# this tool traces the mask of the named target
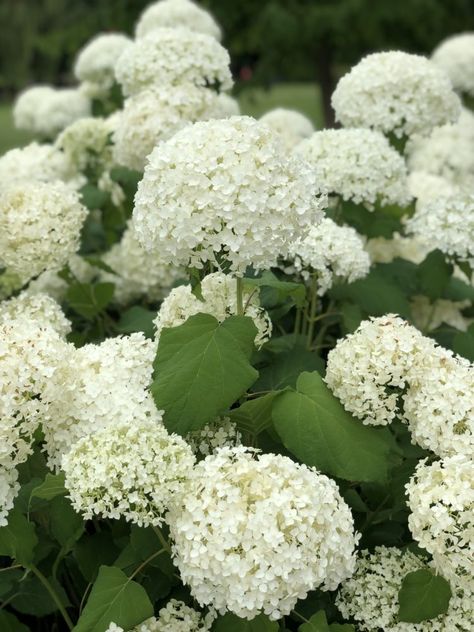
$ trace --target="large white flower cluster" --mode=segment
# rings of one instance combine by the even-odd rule
[[[420,242],[420,240],[413,237],[407,237],[395,232],[390,239],[382,237],[376,237],[368,240],[365,245],[368,252],[373,263],[389,263],[398,257],[414,263],[418,264],[422,262],[431,250],[430,246]]]
[[[190,446],[178,435],[170,435],[161,423],[161,415],[157,412],[154,418],[135,419],[119,422],[115,420],[107,427],[94,431],[78,440],[62,458],[61,464],[65,474],[65,482],[73,507],[87,519],[97,516],[116,519],[123,518],[141,526],[159,526],[172,498],[180,494],[186,481],[191,474],[195,459]]]
[[[20,93],[14,105],[13,114],[16,127],[20,128],[46,138],[52,138],[63,129],[76,120],[89,115],[91,107],[89,98],[78,88],[60,88],[56,89],[49,86],[35,86]]]
[[[339,195],[345,200],[350,200],[356,203],[363,203],[371,210],[374,203],[406,205],[412,200],[408,188],[406,164],[399,153],[391,147],[388,141],[380,132],[361,128],[318,131],[298,146],[296,152],[311,164],[321,185],[330,193]]]
[[[282,108],[276,108],[266,113],[260,118],[260,122],[271,128],[279,137],[283,143],[286,150],[291,150],[299,144],[303,140],[311,136],[314,132],[314,127],[311,121],[304,115],[298,111]]]
[[[140,92],[126,100],[118,121],[117,128],[114,133],[114,157],[117,163],[132,169],[143,171],[147,157],[159,142],[167,140],[177,132],[188,124],[200,120],[211,118],[219,106],[217,102],[218,97],[213,91],[199,88],[191,84],[185,84],[181,86],[153,86]]]
[[[146,8],[141,15],[136,25],[135,32],[137,38],[141,38],[158,28],[168,27],[172,28],[181,27],[185,27],[193,31],[200,32],[220,40],[221,38],[221,32],[220,28],[210,13],[204,10],[189,0],[159,0]]]
[[[460,453],[474,457],[474,366],[462,357],[452,355],[452,353],[441,348],[437,348],[425,359],[425,369],[415,378],[410,378],[410,386],[404,397],[404,414],[414,441],[423,448],[431,450],[438,455],[443,457]]]
[[[414,376],[423,371],[424,359],[431,353],[435,346],[431,340],[425,337],[415,328],[399,317],[390,314],[385,316],[363,321],[356,332],[340,340],[328,356],[327,368],[325,380],[332,392],[338,397],[345,408],[365,424],[378,425],[385,425],[390,423],[400,414],[399,401],[401,394],[408,384],[409,374]]]
[[[417,202],[415,214],[406,223],[407,232],[432,250],[438,248],[447,255],[461,261],[467,261],[474,266],[474,194],[458,192],[451,195],[441,195],[435,198]]]
[[[80,203],[78,193],[70,186],[58,181],[52,183],[32,182],[24,182],[6,188],[0,192],[0,264],[16,273],[25,282],[48,269],[61,268],[78,249],[81,229],[87,213],[85,207]]]
[[[97,117],[84,117],[74,122],[61,132],[56,140],[55,145],[64,155],[77,172],[83,172],[87,170],[91,172],[102,172],[106,167],[110,167],[112,162],[111,136],[113,132],[114,119],[108,119]]]
[[[224,447],[234,447],[241,444],[241,435],[235,423],[231,421],[229,417],[217,418],[214,422],[204,426],[201,429],[190,432],[186,435],[186,440],[198,457],[205,457]]]
[[[0,157],[0,189],[13,184],[28,181],[50,182],[57,180],[68,182],[72,180],[75,175],[74,170],[66,156],[52,145],[33,142],[22,148],[12,149]]]
[[[411,513],[409,517],[409,528],[415,540],[432,555],[434,564],[440,573],[457,586],[474,591],[474,545],[472,535],[474,520],[474,465],[472,459],[463,455],[456,455],[431,464],[424,462],[420,463],[407,486],[408,503]]]
[[[33,320],[21,315],[14,319],[0,319],[0,490],[0,526],[6,525],[6,516],[19,489],[17,478],[16,467],[27,459],[30,452],[33,433],[45,415],[45,406],[41,398],[46,384],[51,378],[62,355],[66,344],[55,330],[40,319]]]
[[[470,632],[470,599],[461,592],[453,594],[450,600],[448,612],[444,615],[418,623],[405,623],[398,620],[399,601],[398,597],[403,578],[409,573],[426,568],[425,562],[409,550],[403,551],[394,547],[379,546],[372,552],[365,550],[359,553],[355,574],[343,584],[336,599],[336,605],[344,617],[356,621],[358,631],[377,632],[381,629],[385,632]]]
[[[107,92],[112,87],[115,80],[114,71],[116,61],[125,49],[132,45],[132,40],[123,34],[117,33],[102,33],[97,35],[84,46],[79,52],[74,65],[74,74],[78,80],[86,85],[86,90],[94,94],[99,95]]]
[[[71,323],[65,316],[60,306],[53,298],[46,294],[42,293],[31,293],[24,291],[17,296],[4,301],[0,302],[0,323],[6,324],[10,321],[20,317],[46,324],[57,332],[60,336],[65,337],[71,330]]]
[[[233,117],[229,119],[197,123],[184,129],[154,150],[150,156],[135,198],[134,223],[138,238],[147,250],[159,252],[164,259],[179,265],[190,265],[201,268],[205,261],[215,262],[218,255],[229,262],[231,271],[241,275],[250,264],[257,269],[268,268],[276,264],[278,256],[287,254],[290,245],[308,225],[316,225],[321,219],[326,197],[320,194],[317,180],[310,167],[301,158],[284,155],[271,130],[248,117]]]
[[[243,447],[222,449],[198,463],[183,495],[172,504],[167,519],[174,544],[173,552],[184,583],[188,585],[194,598],[202,605],[210,605],[222,614],[229,610],[242,618],[252,619],[262,611],[273,620],[289,613],[299,598],[305,598],[309,591],[319,587],[325,590],[333,590],[352,573],[354,566],[354,548],[356,541],[350,509],[342,500],[335,482],[312,469],[279,455],[269,454],[257,455]]]
[[[147,390],[151,380],[152,364],[155,353],[155,344],[139,333],[128,336],[108,339],[98,345],[89,344],[77,349],[72,345],[64,352],[56,371],[48,383],[43,396],[48,405],[48,416],[43,426],[46,450],[50,467],[59,468],[62,457],[73,443],[93,431],[131,421],[137,424],[148,417],[156,418],[156,408]]]
[[[179,286],[173,289],[163,302],[154,323],[156,328],[156,339],[159,340],[161,333],[164,328],[176,327],[184,323],[189,317],[199,313],[204,313],[212,315],[220,322],[232,315],[237,314],[237,281],[235,277],[221,273],[213,273],[206,276],[201,282],[200,288],[202,300],[194,295],[190,286]],[[253,288],[243,291],[244,316],[251,317],[258,331],[255,340],[256,346],[260,347],[270,338],[272,330],[272,323],[268,314],[260,305],[258,292]]]
[[[474,32],[453,35],[442,41],[433,52],[432,57],[432,61],[447,73],[455,90],[461,93],[466,93],[470,95],[474,95]]]
[[[136,41],[132,46],[126,49],[117,61],[115,68],[116,79],[121,84],[124,94],[129,96],[153,85],[180,85],[189,83],[202,88],[215,86],[219,91],[230,89],[233,83],[229,67],[230,59],[227,50],[223,48],[215,38],[184,28],[161,28],[155,30],[144,38]]]
[[[152,617],[137,626],[133,628],[132,632],[208,632],[211,628],[214,617],[212,613],[205,615],[188,606],[183,602],[172,598],[159,612],[158,618]],[[125,632],[122,628],[113,623],[108,628],[107,632]]]
[[[431,200],[435,200],[439,197],[454,195],[459,192],[459,188],[453,183],[441,176],[430,173],[426,171],[421,171],[415,170],[410,173],[408,177],[408,184],[410,192],[416,200],[423,204]]]
[[[344,76],[340,80],[332,97],[332,104],[335,111],[337,120],[347,127],[369,127],[385,133],[394,133],[397,137],[408,136],[418,133],[426,135],[436,127],[456,120],[460,112],[460,100],[454,92],[449,79],[436,65],[424,57],[399,51],[390,51],[371,54],[365,57]]]
[[[123,234],[121,241],[113,245],[111,249],[102,256],[102,260],[116,273],[101,271],[101,280],[115,283],[114,299],[120,304],[125,305],[141,297],[145,297],[151,301],[161,300],[167,296],[174,283],[186,277],[184,269],[161,262],[158,255],[146,252],[140,244],[137,239],[132,226],[128,224]]]
[[[306,279],[313,275],[317,275],[318,294],[323,295],[330,289],[335,281],[345,281],[352,282],[367,275],[371,266],[370,258],[364,247],[363,240],[352,227],[344,226],[339,226],[329,218],[324,218],[318,226],[312,227],[304,237],[295,242],[291,249],[290,254],[294,269]]]
[[[435,129],[428,138],[416,137],[407,145],[408,161],[409,169],[423,171],[440,176],[452,183],[461,186],[474,187],[474,153],[472,149],[474,142],[474,115],[464,108],[458,121],[452,124],[448,124]]]
[[[237,99],[226,93],[222,92],[218,94],[213,102],[213,105],[211,110],[212,116],[209,116],[209,118],[228,118],[232,116],[236,116],[241,115],[239,101],[238,103]]]

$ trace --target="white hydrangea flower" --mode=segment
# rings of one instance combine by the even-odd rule
[[[102,259],[116,274],[100,271],[101,280],[115,283],[114,299],[120,304],[125,305],[141,297],[146,297],[151,301],[157,301],[165,298],[174,284],[180,279],[187,278],[184,269],[162,263],[157,255],[146,252],[139,243],[134,233],[133,226],[128,224],[120,242],[114,244],[110,250],[102,256]]]
[[[407,146],[408,164],[411,170],[425,171],[444,178],[454,185],[465,187],[474,187],[474,153],[473,149],[474,143],[474,115],[464,108],[457,122],[439,127],[433,130],[430,136],[426,138],[415,136]]]
[[[438,299],[432,302],[427,296],[417,295],[412,298],[410,304],[413,321],[417,328],[423,331],[434,331],[443,323],[462,331],[466,332],[471,321],[463,316],[462,310],[471,306],[471,301],[453,301],[445,299]]]
[[[67,282],[61,278],[56,270],[47,270],[29,283],[25,291],[28,295],[41,294],[47,294],[58,302],[63,300],[69,287]],[[78,255],[74,255],[68,260],[67,264],[75,278],[82,283],[90,283],[96,274],[96,270],[88,262]]]
[[[432,555],[434,564],[440,573],[454,585],[474,591],[474,546],[472,534],[474,519],[474,466],[471,458],[463,455],[456,455],[428,465],[425,461],[419,464],[413,476],[406,487],[410,511],[409,522],[410,531],[417,542]]]
[[[195,454],[199,457],[205,457],[214,453],[217,449],[225,447],[234,447],[241,444],[241,435],[235,423],[231,421],[229,417],[217,418],[213,423],[206,425],[200,429],[187,434],[186,439]]]
[[[404,577],[409,573],[426,568],[425,562],[409,550],[403,551],[394,547],[378,546],[372,553],[366,550],[360,552],[357,561],[356,571],[352,577],[344,582],[336,598],[336,604],[342,615],[355,621],[358,630],[368,632],[377,632],[382,629],[386,632],[470,632],[470,600],[460,591],[453,594],[450,600],[448,612],[435,618],[417,624],[398,622],[399,601],[398,596]]]
[[[0,526],[6,525],[6,516],[19,489],[17,478],[16,467],[27,459],[31,451],[32,435],[45,414],[45,405],[42,399],[46,383],[51,379],[64,352],[66,344],[55,330],[39,320],[32,320],[21,315],[14,319],[0,320],[0,490]]]
[[[460,112],[460,100],[454,92],[450,81],[446,74],[433,63],[424,57],[399,51],[390,51],[367,55],[347,74],[341,78],[332,96],[332,104],[335,111],[337,120],[347,127],[366,127],[375,129],[385,133],[394,133],[396,137],[409,136],[418,133],[426,135],[436,127],[456,120]]]
[[[382,237],[378,237],[370,239],[366,242],[365,247],[373,263],[389,263],[398,257],[417,264],[421,263],[425,258],[427,254],[431,251],[431,247],[427,244],[423,243],[417,238],[403,236],[395,232],[390,239]]]
[[[89,344],[77,349],[72,344],[64,354],[55,373],[49,381],[43,395],[48,405],[48,415],[43,425],[48,463],[52,469],[60,467],[61,458],[76,441],[93,431],[128,422],[139,424],[143,419],[156,418],[156,407],[147,389],[151,381],[152,364],[156,351],[153,341],[147,340],[141,332],[124,337],[110,338],[98,345]]]
[[[143,171],[147,157],[158,143],[169,139],[178,131],[190,123],[209,118],[217,107],[215,103],[218,97],[213,91],[190,84],[186,84],[182,86],[153,86],[140,92],[126,100],[113,137],[114,145],[114,158],[117,163],[138,171]]]
[[[74,88],[60,88],[56,89],[49,86],[35,86],[20,93],[14,105],[13,114],[16,127],[39,135],[47,138],[51,138],[74,121],[83,117],[90,115],[91,101],[81,90]]]
[[[209,632],[213,621],[215,617],[212,613],[205,615],[184,604],[182,601],[171,599],[159,612],[158,618],[152,617],[137,626],[133,628],[132,632]],[[125,632],[122,628],[111,622],[107,632]]]
[[[228,94],[222,92],[218,94],[213,102],[213,106],[211,109],[212,116],[208,118],[229,118],[233,116],[237,116],[241,114],[239,102],[235,98]]]
[[[296,463],[284,456],[271,454],[255,454],[244,447],[222,448],[196,465],[183,495],[174,501],[166,518],[174,541],[173,552],[184,583],[190,586],[191,593],[200,605],[210,605],[222,614],[228,610],[243,618],[252,619],[262,611],[272,619],[278,619],[290,612],[299,598],[305,598],[309,591],[321,586],[322,590],[334,590],[342,580],[351,575],[354,567],[354,548],[357,538],[354,533],[351,511],[341,498],[335,482],[311,468]]]
[[[370,267],[370,258],[364,247],[364,242],[354,228],[346,226],[339,226],[329,218],[324,218],[318,226],[312,227],[304,237],[295,242],[290,251],[290,257],[293,262],[292,267],[306,279],[313,275],[317,277],[318,294],[323,295],[331,288],[335,280],[351,282],[364,277],[368,274]]]
[[[227,50],[221,46],[215,38],[181,27],[179,28],[158,28],[142,39],[138,40],[118,58],[115,68],[116,79],[120,84],[125,95],[129,96],[153,85],[181,85],[189,83],[199,87],[217,86],[218,91],[231,89],[233,82],[229,66],[230,60]]]
[[[298,111],[282,108],[276,108],[267,112],[260,118],[260,122],[271,128],[279,137],[287,150],[291,150],[299,144],[303,140],[311,136],[315,130],[312,122],[304,115]]]
[[[404,414],[414,441],[423,448],[431,450],[441,457],[448,456],[458,453],[474,456],[474,366],[462,357],[455,356],[449,351],[438,347],[423,361],[424,369],[415,377],[410,376],[409,387],[404,397]]]
[[[433,353],[435,343],[422,335],[419,331],[398,316],[389,314],[385,316],[363,321],[355,332],[338,341],[337,346],[328,353],[327,367],[325,381],[335,396],[339,398],[344,407],[365,424],[374,425],[385,425],[391,423],[401,412],[399,408],[399,398],[406,386],[409,370],[414,379],[419,371],[423,372],[423,361],[427,354]]]
[[[221,273],[213,273],[206,276],[201,282],[201,290],[202,300],[193,294],[190,285],[175,287],[164,300],[154,322],[156,329],[156,339],[158,342],[163,329],[176,327],[184,323],[189,317],[199,313],[212,314],[220,323],[232,315],[237,315],[237,282],[235,278]],[[255,341],[256,346],[260,347],[271,337],[272,329],[272,324],[267,312],[260,306],[259,293],[252,288],[243,292],[244,315],[252,318],[257,330]]]
[[[79,247],[80,233],[87,211],[80,202],[78,193],[71,187],[61,182],[57,181],[53,183],[27,182],[17,184],[0,191],[0,264],[18,274],[24,283],[47,269],[62,268]]]
[[[408,184],[410,192],[415,199],[419,200],[423,204],[434,199],[435,200],[439,197],[454,195],[459,191],[458,187],[448,180],[443,177],[424,171],[412,171],[408,177]]]
[[[314,169],[319,182],[330,193],[339,195],[345,200],[350,200],[356,203],[363,203],[371,210],[374,203],[406,205],[411,201],[411,195],[408,189],[407,172],[404,160],[396,150],[391,147],[387,139],[379,132],[367,129],[339,129],[318,131],[296,148],[296,153],[304,158]]]
[[[132,45],[132,40],[124,34],[118,33],[100,33],[88,42],[79,52],[76,59],[74,67],[74,75],[80,82],[84,82],[91,89],[99,93],[105,93],[112,87],[115,80],[114,71],[115,63],[122,52]]]
[[[197,123],[182,130],[150,154],[143,178],[138,187],[133,218],[137,236],[147,250],[159,252],[163,259],[179,265],[189,265],[199,268],[207,261],[215,262],[218,253],[229,262],[231,271],[241,275],[251,263],[256,269],[268,268],[276,264],[278,256],[287,254],[290,245],[308,225],[318,225],[327,198],[319,193],[318,184],[310,166],[298,157],[284,155],[270,130],[249,117],[233,117],[229,119]]]
[[[140,526],[162,525],[163,516],[173,496],[180,494],[186,480],[191,474],[195,459],[190,446],[176,434],[169,434],[161,423],[161,416],[157,411],[154,418],[132,419],[113,423],[107,427],[94,431],[75,442],[69,451],[62,456],[61,466],[65,474],[65,483],[73,507],[87,519],[97,516],[116,519],[123,518]]]
[[[461,192],[450,195],[439,196],[435,199],[428,199],[425,203],[421,200],[417,201],[415,214],[405,222],[408,234],[413,236],[432,250],[438,248],[447,255],[456,259],[469,262],[474,266],[474,194],[470,194]]]
[[[37,321],[54,329],[61,337],[65,337],[71,330],[71,323],[65,316],[59,304],[52,298],[46,294],[41,293],[33,294],[24,291],[17,296],[8,300],[0,302],[0,323],[7,323],[10,321],[22,316],[28,319]]]
[[[454,35],[443,40],[433,52],[432,57],[432,61],[448,75],[452,83],[455,90],[461,93],[466,93],[470,95],[474,95],[474,32],[468,32]]]
[[[219,40],[221,39],[221,32],[220,28],[210,13],[201,8],[189,0],[161,0],[148,6],[140,16],[135,28],[135,32],[137,39],[142,38],[158,28],[168,27],[172,28],[181,27],[185,27],[193,31],[200,32]]]
[[[84,117],[67,126],[59,135],[55,143],[56,148],[61,151],[77,172],[83,172],[87,170],[100,173],[105,169],[112,167],[112,153],[111,138],[113,130],[108,119],[99,117]]]
[[[49,144],[39,144],[34,142],[22,148],[12,149],[0,157],[0,188],[27,181],[49,182],[57,180],[69,182],[75,177],[74,169],[65,155]]]

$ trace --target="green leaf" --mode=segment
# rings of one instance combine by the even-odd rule
[[[451,277],[447,285],[443,294],[443,298],[454,301],[459,302],[467,300],[474,302],[474,286],[469,285],[463,281],[455,277]]]
[[[31,497],[35,497],[47,500],[51,500],[58,496],[63,495],[67,493],[64,483],[65,479],[65,475],[62,473],[55,475],[48,473],[43,482],[32,490]]]
[[[119,569],[115,567],[101,566],[98,575],[86,604],[77,624],[74,628],[74,632],[105,632],[112,621],[125,629],[129,629],[137,625],[153,615],[153,606],[144,588],[129,578]]]
[[[277,622],[270,621],[267,616],[261,614],[250,621],[240,618],[233,614],[229,613],[215,620],[212,628],[212,632],[278,632],[279,627]]]
[[[390,433],[384,429],[377,429],[365,426],[348,413],[330,391],[318,373],[302,373],[297,383],[297,391],[287,390],[275,399],[273,410],[274,426],[287,449],[303,462],[333,476],[353,481],[378,481],[386,479],[389,464],[388,455],[394,445]]]
[[[409,573],[404,577],[399,593],[399,620],[403,622],[416,623],[434,618],[447,612],[452,594],[449,583],[442,577],[434,574],[429,569],[422,569]]]
[[[435,300],[441,297],[451,277],[453,270],[453,265],[447,262],[445,256],[441,251],[437,249],[429,253],[425,259],[418,267],[418,276],[420,288],[423,294],[432,300]]]
[[[162,334],[155,362],[155,379],[151,388],[157,407],[164,410],[164,422],[168,430],[183,434],[200,428],[214,419],[230,407],[256,380],[258,373],[249,363],[248,356],[252,349],[256,328],[250,318],[234,316],[220,323],[212,316],[205,314],[198,314],[190,318],[181,326],[171,329],[165,329]]]
[[[101,190],[97,187],[91,184],[85,184],[80,191],[82,200],[82,202],[89,210],[93,210],[101,208],[109,198],[109,194]]]
[[[57,497],[51,502],[50,513],[50,520],[51,532],[53,536],[60,544],[64,550],[68,551],[72,548],[74,544],[81,536],[84,531],[85,525],[81,516],[74,511],[69,500],[63,497]]]
[[[156,312],[139,306],[133,306],[133,307],[122,313],[120,320],[117,327],[118,331],[122,333],[126,333],[143,332],[149,339],[154,337],[155,328],[153,322],[156,317]]]
[[[399,207],[383,207],[379,206],[375,211],[369,211],[361,204],[355,204],[349,201],[343,201],[341,204],[342,216],[345,222],[357,229],[358,232],[365,235],[370,238],[377,237],[391,238],[395,231],[401,232],[402,228],[400,217],[408,211]]]
[[[344,624],[334,623],[329,626],[330,631],[333,632],[355,632],[355,627],[351,624]]]
[[[18,583],[18,594],[11,602],[13,607],[19,612],[37,617],[41,617],[57,611],[58,607],[48,591],[40,580],[36,576],[29,574],[26,578]],[[64,589],[50,576],[48,580],[64,605],[69,607],[70,603]]]
[[[466,332],[460,332],[455,334],[452,347],[454,352],[466,358],[472,362],[474,362],[474,333],[471,334],[469,330]]]
[[[247,401],[237,408],[231,410],[228,415],[241,431],[249,433],[255,436],[272,426],[272,407],[275,398],[280,392],[271,392],[261,397]]]
[[[74,551],[74,556],[81,572],[85,579],[89,582],[93,582],[97,575],[100,566],[113,564],[119,553],[119,549],[115,544],[110,533],[105,531],[92,534],[86,534],[75,544]]]
[[[77,283],[70,286],[66,293],[65,299],[72,309],[82,316],[87,319],[92,319],[104,310],[111,301],[113,297],[115,287],[113,283],[99,283],[95,284]]]
[[[18,620],[14,615],[4,610],[0,610],[0,629],[3,632],[29,632],[29,628]]]
[[[35,527],[33,523],[28,521],[25,516],[13,509],[8,516],[8,525],[0,528],[0,555],[5,555],[14,559],[22,565],[27,566],[32,562],[34,550],[38,542],[38,539],[35,532]]]
[[[330,629],[327,620],[325,612],[322,610],[312,616],[307,622],[302,624],[298,627],[299,632],[330,632]]]
[[[256,391],[280,390],[288,386],[295,387],[299,375],[305,371],[317,371],[324,374],[325,367],[322,358],[315,353],[307,350],[304,346],[299,345],[287,352],[280,353],[273,357],[272,356],[270,365],[260,370],[260,374],[259,378],[252,388]]]
[[[266,287],[271,288],[274,292],[272,304],[280,304],[289,298],[297,306],[302,306],[305,300],[306,292],[305,285],[298,283],[279,280],[276,275],[269,271],[265,271],[260,277],[252,278],[244,278],[244,286],[246,289]]]

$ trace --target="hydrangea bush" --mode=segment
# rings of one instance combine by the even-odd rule
[[[103,32],[81,47],[72,70],[77,87],[32,86],[21,92],[13,109],[17,126],[36,134],[33,143],[0,155],[0,630],[100,632],[471,632],[473,619],[474,427],[474,216],[473,119],[466,96],[472,95],[473,34],[459,35],[441,43],[430,59],[398,51],[377,52],[363,59],[340,80],[332,99],[341,128],[319,130],[301,113],[277,107],[258,120],[240,115],[239,104],[228,92],[232,86],[230,60],[214,17],[190,0],[159,0],[144,10],[130,35]]]

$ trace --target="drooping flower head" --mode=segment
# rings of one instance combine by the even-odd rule
[[[344,76],[340,80],[332,97],[332,103],[337,119],[346,127],[366,127],[375,129],[387,134],[393,133],[397,137],[410,136],[416,133],[426,135],[436,127],[456,120],[460,112],[460,102],[453,90],[448,76],[433,63],[424,57],[399,51],[390,51],[371,54],[365,57]]]
[[[277,108],[267,112],[259,119],[261,123],[265,124],[278,134],[287,149],[291,150],[299,144],[303,140],[311,136],[314,131],[314,127],[311,121],[304,115],[298,111],[282,108]]]
[[[105,93],[111,88],[115,80],[114,69],[117,59],[128,47],[132,45],[132,40],[123,34],[117,33],[102,33],[97,35],[87,43],[79,52],[76,59],[74,67],[74,74],[79,81],[86,84],[91,91],[98,94]]]
[[[286,155],[270,130],[249,117],[233,117],[229,119],[197,123],[182,130],[151,153],[136,195],[133,219],[138,238],[147,250],[159,252],[163,259],[178,265],[190,265],[201,268],[205,262],[227,261],[231,271],[241,275],[250,264],[259,269],[268,268],[275,264],[279,255],[285,255],[291,243],[302,234],[304,228],[321,220],[326,196],[320,195],[317,180],[310,167],[300,158]]]
[[[442,41],[433,52],[432,57],[432,61],[448,75],[452,83],[455,90],[460,93],[466,93],[470,95],[474,95],[474,32],[453,35]]]
[[[172,504],[167,520],[174,543],[173,552],[184,583],[190,586],[191,593],[200,605],[210,605],[222,614],[228,610],[243,618],[252,619],[263,611],[272,619],[277,619],[290,612],[299,598],[305,598],[309,591],[319,587],[325,590],[333,590],[353,572],[355,537],[350,510],[341,497],[334,481],[312,469],[279,455],[254,453],[242,447],[221,449],[197,464],[183,494]]]
[[[190,84],[203,88],[216,87],[218,91],[231,89],[233,83],[229,67],[230,61],[228,52],[213,37],[184,28],[158,28],[142,39],[139,39],[118,58],[115,68],[116,79],[121,84],[124,94],[129,96],[153,85],[163,86],[168,85],[172,86]]]
[[[173,28],[180,27],[185,27],[191,30],[208,35],[218,40],[221,40],[221,31],[211,14],[189,0],[161,0],[148,6],[141,15],[136,25],[135,32],[137,39],[142,38],[158,28],[169,27]]]

